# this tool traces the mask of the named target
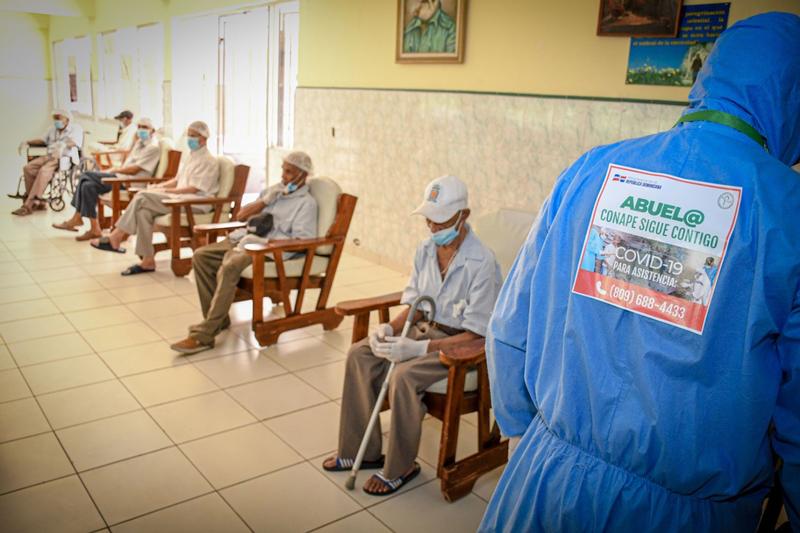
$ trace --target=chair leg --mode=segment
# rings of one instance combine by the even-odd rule
[[[335,309],[330,308],[323,310],[300,314],[278,319],[256,322],[254,319],[253,329],[255,336],[258,341],[260,346],[268,346],[276,343],[281,333],[317,324],[322,324],[325,330],[330,330],[335,328],[342,322],[343,317],[335,313]]]

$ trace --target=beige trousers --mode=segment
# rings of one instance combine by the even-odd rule
[[[431,352],[426,355],[397,364],[390,379],[387,395],[391,408],[391,423],[383,475],[390,480],[409,472],[418,453],[422,429],[421,424],[426,413],[426,407],[422,401],[424,391],[434,383],[447,377],[448,369],[439,362],[438,352]],[[368,343],[368,338],[351,346],[347,359],[340,418],[338,457],[354,459],[356,455],[390,364],[388,360],[374,355]],[[381,457],[382,435],[379,418],[369,438],[364,460],[375,461]],[[415,326],[408,335],[415,339],[437,339],[447,337],[441,330],[433,329],[424,332]]]
[[[23,172],[27,197],[26,204],[32,204],[34,197],[42,197],[43,193],[53,177],[58,168],[59,163],[59,159],[55,157],[45,156],[41,156],[32,160],[23,167]]]
[[[237,250],[228,238],[224,240],[199,248],[193,254],[192,263],[199,297],[204,318],[203,322],[190,327],[190,336],[202,344],[213,345],[215,337],[230,324],[229,311],[235,297],[237,285],[242,272],[253,262],[247,253]]]

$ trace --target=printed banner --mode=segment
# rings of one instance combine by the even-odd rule
[[[701,334],[730,237],[736,222],[741,198],[741,188],[707,183],[611,164],[596,203],[585,240],[573,292]]]
[[[727,26],[730,3],[717,3],[719,4],[683,5],[678,37],[674,38],[631,38],[626,84],[686,86],[692,85],[710,52],[716,39]]]

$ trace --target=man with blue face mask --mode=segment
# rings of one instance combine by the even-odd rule
[[[97,216],[97,201],[99,196],[110,191],[112,187],[101,180],[107,177],[149,177],[154,175],[160,158],[160,152],[153,124],[149,118],[143,117],[136,124],[136,140],[131,150],[126,156],[120,167],[111,168],[104,172],[89,171],[82,174],[79,179],[71,204],[76,210],[74,215],[69,219],[61,223],[53,223],[54,228],[75,232],[77,228],[83,225],[83,216],[90,220],[90,229],[75,238],[79,241],[83,241],[101,237],[102,233]]]
[[[61,156],[67,154],[70,149],[76,147],[80,150],[83,140],[83,131],[79,124],[73,123],[71,111],[57,109],[52,112],[53,125],[47,132],[43,138],[30,140],[22,144],[30,146],[43,146],[47,148],[47,155],[41,156],[31,160],[23,168],[26,192],[21,207],[13,211],[14,215],[23,216],[31,214],[34,210],[45,210],[47,204],[45,200],[41,198],[59,166],[59,160]]]
[[[213,348],[216,336],[230,325],[229,310],[233,302],[242,272],[252,264],[252,258],[237,245],[246,235],[247,231],[243,229],[232,232],[227,239],[201,247],[193,253],[192,263],[204,320],[190,327],[188,337],[171,345],[173,350],[186,354],[195,353]],[[281,182],[265,189],[256,201],[242,207],[237,216],[237,221],[246,221],[255,216],[271,216],[273,225],[266,235],[261,236],[262,242],[271,239],[297,239],[317,237],[317,202],[311,194],[306,181],[313,170],[312,160],[306,152],[296,151],[288,154],[283,160]]]
[[[504,435],[521,438],[492,497],[479,531],[653,531],[756,532],[764,498],[775,481],[776,456],[782,460],[778,473],[792,530],[800,531],[800,226],[790,218],[800,211],[800,178],[789,168],[800,156],[800,16],[769,12],[742,20],[721,34],[689,94],[689,105],[671,130],[591,149],[561,174],[517,258],[498,299],[486,344],[494,414]],[[592,229],[598,227],[623,238],[614,263],[615,278],[584,264]]]
[[[122,272],[123,276],[134,275],[155,271],[155,251],[152,240],[153,228],[157,217],[171,212],[171,208],[162,201],[183,194],[202,196],[213,196],[219,191],[219,161],[205,146],[210,134],[208,126],[204,121],[194,121],[187,127],[187,136],[190,152],[183,155],[175,178],[155,184],[136,194],[116,224],[115,228],[109,236],[91,240],[91,245],[99,250],[122,253],[126,250],[120,246],[131,235],[136,235],[136,254],[141,258],[140,262],[131,266]],[[195,212],[209,212],[213,206],[192,206]]]
[[[421,468],[415,461],[419,447],[422,420],[427,412],[421,394],[431,385],[447,377],[448,369],[439,362],[439,351],[448,346],[485,336],[489,318],[501,284],[500,268],[492,252],[477,237],[466,222],[469,216],[467,187],[456,176],[443,176],[430,183],[425,190],[424,201],[412,214],[424,216],[432,236],[418,247],[410,279],[402,297],[402,303],[411,305],[421,295],[431,296],[437,305],[433,323],[421,322],[421,312],[407,338],[399,336],[409,312],[408,308],[389,323],[380,324],[369,338],[352,346],[348,354],[341,409],[338,454],[323,462],[323,468],[330,471],[345,471],[351,468],[366,428],[380,388],[391,362],[398,363],[390,379],[388,395],[391,406],[391,424],[386,458],[382,454],[380,422],[376,425],[369,441],[361,468],[381,468],[364,484],[364,491],[376,497],[391,494],[416,476]]]

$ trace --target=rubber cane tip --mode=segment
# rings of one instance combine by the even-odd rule
[[[345,484],[345,487],[349,490],[353,490],[355,486],[355,477],[351,476],[347,480]]]

